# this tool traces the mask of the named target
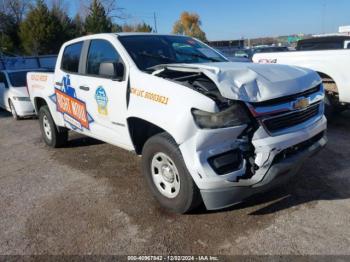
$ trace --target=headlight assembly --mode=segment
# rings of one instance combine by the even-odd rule
[[[212,113],[204,111],[197,109],[192,109],[192,114],[196,123],[200,128],[205,129],[211,129],[224,128],[242,125],[249,123],[250,119],[247,111],[241,103],[236,103],[228,108],[220,112],[216,113]]]

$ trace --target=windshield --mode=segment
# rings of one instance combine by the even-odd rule
[[[9,79],[12,87],[25,87],[27,85],[26,76],[28,72],[29,71],[20,71],[16,72],[8,73]]]
[[[190,37],[177,36],[140,35],[136,35],[132,36],[119,36],[119,39],[140,70],[149,70],[156,65],[178,63],[197,63],[220,62],[228,62],[225,58],[217,52],[200,42]]]

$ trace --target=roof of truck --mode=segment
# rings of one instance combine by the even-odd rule
[[[148,35],[165,36],[183,36],[185,35],[171,34],[163,34],[155,33],[139,32],[130,32],[126,33],[124,32],[122,33],[114,33],[117,34],[119,36],[141,36]]]
[[[316,37],[307,39],[299,40],[298,43],[306,43],[323,42],[327,42],[340,41],[349,40],[350,38],[350,36],[328,36],[324,37]]]

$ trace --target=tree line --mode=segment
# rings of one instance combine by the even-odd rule
[[[33,1],[23,0],[6,0],[6,4],[0,8],[0,54],[15,54],[34,55],[57,54],[62,43],[74,38],[85,35],[98,33],[121,32],[152,32],[153,28],[144,22],[133,24],[122,24],[115,23],[113,18],[120,18],[113,11],[119,10],[115,5],[115,1],[111,1],[107,4],[101,0],[91,0],[88,6],[85,14],[81,15],[81,10],[72,18],[68,15],[66,11],[62,6],[60,1],[52,1],[52,5],[50,9],[44,0],[37,0]],[[175,22],[172,33],[193,36],[205,41],[207,37],[200,27],[201,23],[199,16],[193,13],[183,12],[179,20]]]

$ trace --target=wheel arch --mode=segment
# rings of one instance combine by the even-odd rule
[[[127,120],[129,131],[129,132],[136,154],[141,155],[142,151],[143,148],[148,139],[149,139],[155,135],[162,133],[166,133],[172,137],[175,140],[168,131],[164,129],[155,124],[143,119],[136,117],[129,117]]]
[[[337,84],[333,77],[325,73],[318,71],[316,71],[321,78],[323,83],[326,84],[325,87],[326,91],[332,92],[339,93]],[[332,88],[330,87],[331,85],[332,87]]]
[[[41,97],[35,97],[34,100],[34,106],[37,113],[38,113],[41,107],[47,105],[48,105],[45,99]]]

